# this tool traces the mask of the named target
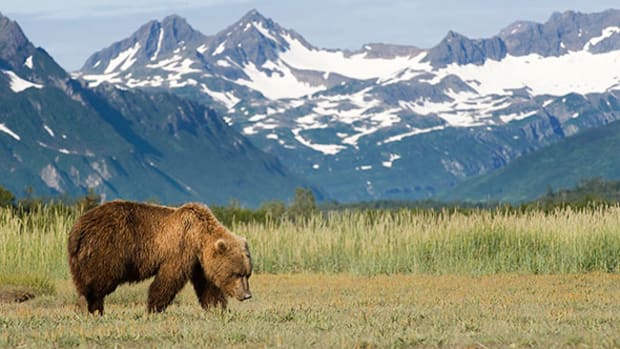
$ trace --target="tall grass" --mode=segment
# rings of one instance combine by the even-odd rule
[[[35,278],[41,277],[64,278],[69,277],[66,249],[68,234],[79,213],[77,209],[59,206],[38,205],[29,209],[29,211],[0,208],[0,274],[7,275],[29,275]]]
[[[234,224],[230,227],[234,232],[247,238],[250,244],[256,272],[265,273],[316,272],[369,275],[404,273],[445,274],[453,273],[474,275],[504,272],[539,273],[620,272],[620,206],[576,211],[569,209],[559,209],[550,213],[533,211],[524,213],[480,211],[465,213],[443,211],[437,212],[388,211],[342,212],[313,216],[306,220]],[[0,208],[0,274],[31,274],[57,278],[68,278],[66,243],[71,226],[79,214],[77,210],[60,210],[43,206],[29,213]]]
[[[468,213],[448,212],[358,212],[332,213],[324,217],[315,216],[306,221],[259,224],[241,224],[234,227],[236,232],[247,237],[251,244],[257,271],[273,273],[301,271],[330,272],[345,272],[363,275],[406,273],[444,274],[448,273],[487,274],[502,272],[542,273],[620,272],[620,207],[577,211],[565,209],[547,213],[533,211],[524,213],[508,212],[501,213],[481,210]]]

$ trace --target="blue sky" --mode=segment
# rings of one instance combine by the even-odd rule
[[[244,14],[253,8],[287,28],[294,29],[314,45],[323,48],[339,48],[356,49],[369,42],[380,42],[411,45],[427,48],[437,44],[450,29],[472,38],[490,37],[516,20],[546,21],[552,13],[573,10],[584,12],[596,12],[611,8],[620,8],[618,1],[598,0],[563,1],[533,0],[508,1],[488,0],[437,0],[433,1],[411,0],[104,0],[66,0],[60,1],[38,0],[0,0],[0,12],[19,22],[26,34],[36,45],[45,48],[65,69],[72,71],[80,68],[89,55],[132,34],[139,26],[152,19],[159,19],[174,13],[185,17],[193,27],[207,35],[212,35],[238,20]]]

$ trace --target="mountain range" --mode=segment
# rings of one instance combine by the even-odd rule
[[[212,36],[202,35],[177,15],[144,24],[135,34],[92,55],[75,75],[92,86],[108,83],[129,89],[166,90],[211,106],[232,126],[264,151],[274,154],[295,173],[301,174],[340,201],[427,198],[450,189],[462,181],[503,167],[514,159],[589,128],[604,125],[620,117],[615,93],[620,77],[612,72],[620,56],[620,11],[613,10],[592,14],[569,12],[553,14],[546,23],[516,22],[488,39],[470,39],[451,30],[442,41],[430,49],[383,44],[369,44],[356,51],[320,49],[312,45],[296,32],[282,27],[253,9],[231,26]]]
[[[0,15],[0,170],[2,177],[0,184],[21,197],[26,190],[38,196],[81,195],[91,188],[108,200],[117,197],[173,203],[192,200],[223,204],[234,198],[246,205],[256,205],[265,200],[288,198],[297,186],[310,186],[306,181],[290,173],[277,158],[259,150],[244,137],[228,125],[211,108],[170,93],[120,89],[108,84],[90,89],[71,77],[42,48],[35,48],[25,36],[18,24]]]
[[[69,76],[42,49],[33,47],[16,29],[0,30],[0,89],[4,88],[0,104],[7,112],[17,106],[24,111],[0,115],[0,156],[10,174],[9,188],[18,189],[33,182],[51,193],[96,187],[112,196],[157,197],[165,201],[197,198],[221,201],[234,197],[253,204],[268,199],[281,198],[295,186],[311,186],[323,197],[344,202],[383,199],[413,200],[434,197],[465,199],[488,198],[463,189],[479,176],[509,171],[514,160],[557,148],[589,129],[604,128],[620,118],[618,95],[620,76],[614,72],[620,58],[620,10],[589,14],[572,12],[554,13],[546,23],[515,22],[490,38],[472,39],[451,30],[439,44],[428,49],[380,43],[368,44],[355,51],[322,49],[312,45],[299,34],[252,10],[237,22],[214,35],[203,35],[176,14],[144,24],[135,33],[91,55],[80,70]],[[544,186],[569,183],[560,178],[544,177]],[[56,131],[54,125],[64,123],[77,131]],[[493,199],[519,200],[521,196],[498,194]],[[100,180],[84,182],[90,173]],[[610,177],[620,177],[620,172],[606,171]],[[509,184],[500,180],[497,185],[502,188]],[[3,17],[0,26],[12,22]],[[484,192],[485,183],[475,190]]]

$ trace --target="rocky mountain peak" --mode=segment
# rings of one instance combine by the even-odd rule
[[[107,74],[126,70],[135,64],[141,66],[169,57],[182,51],[193,52],[199,46],[207,43],[210,39],[190,26],[184,18],[177,15],[169,15],[161,21],[152,20],[143,25],[129,37],[93,54],[86,62],[81,71],[92,73]]]
[[[49,56],[45,50],[35,47],[25,35],[18,23],[5,16],[0,13],[0,69],[6,71],[3,77],[9,77],[14,90],[21,91],[21,87],[30,86],[41,86],[44,84],[52,83],[59,86],[64,85],[64,81],[68,76],[66,72]]]
[[[505,44],[501,38],[495,37],[488,39],[480,39],[472,40],[463,35],[453,31],[449,31],[443,40],[429,51],[425,59],[430,62],[435,67],[443,67],[452,63],[456,63],[460,65],[471,64],[481,65],[488,59],[500,60],[505,57],[507,52]]]
[[[286,31],[270,18],[267,18],[261,14],[256,10],[252,10],[248,12],[237,21],[228,27],[216,34],[216,37],[232,37],[233,39],[241,37],[254,36],[262,36],[269,39],[271,35],[276,36],[281,32]]]
[[[6,64],[14,68],[19,66],[24,63],[25,58],[34,51],[34,47],[30,41],[26,37],[19,25],[15,22],[0,13],[0,59],[4,60]]]
[[[522,56],[532,54],[537,54],[545,57],[552,56],[559,56],[571,52],[585,50],[595,53],[602,53],[620,49],[620,10],[608,10],[599,13],[587,14],[573,11],[557,12],[551,15],[548,21],[544,23],[536,23],[524,21],[515,22],[501,31],[499,35],[504,41],[510,54],[516,56]]]
[[[257,10],[253,9],[249,11],[236,23],[258,23],[269,24],[273,25],[273,20],[269,19],[263,15]]]
[[[194,43],[203,42],[207,37],[190,26],[186,19],[177,15],[171,15],[164,18],[160,23],[160,28],[164,30],[164,39],[172,39],[177,42]]]
[[[251,62],[258,66],[263,65],[266,61],[277,59],[278,53],[288,49],[288,44],[287,37],[298,37],[297,33],[284,29],[271,19],[265,17],[256,10],[252,10],[247,13],[237,22],[215,35],[211,46],[208,55],[213,56],[225,55],[240,65],[244,65]]]
[[[424,50],[414,46],[402,45],[389,44],[381,43],[368,43],[364,44],[360,50],[353,52],[353,54],[360,53],[365,53],[367,58],[376,58],[391,59],[397,57],[408,56],[412,57],[417,55]]]

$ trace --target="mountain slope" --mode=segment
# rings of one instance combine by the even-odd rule
[[[192,200],[223,204],[234,198],[247,205],[256,205],[265,200],[290,198],[296,186],[309,186],[307,182],[292,174],[274,157],[259,150],[244,137],[228,125],[212,110],[200,104],[166,93],[149,94],[139,90],[129,91],[106,85],[93,89],[84,88],[79,81],[73,80],[40,48],[36,48],[26,39],[18,25],[4,17],[0,17],[0,23],[5,29],[0,38],[0,56],[2,67],[0,75],[0,171],[3,175],[1,184],[19,196],[30,186],[36,195],[79,195],[92,188],[109,200],[116,197],[141,200],[152,199],[170,203]]]
[[[11,85],[15,89],[19,89],[28,83],[36,85],[45,84],[57,84],[68,78],[68,74],[41,48],[36,48],[26,37],[17,23],[4,16],[0,12],[0,68],[6,77],[8,76],[12,82]]]
[[[620,164],[617,160],[620,153],[620,121],[616,121],[607,125],[587,130],[532,153],[523,156],[515,160],[506,166],[483,176],[466,181],[439,197],[444,200],[487,201],[517,202],[535,199],[542,195],[549,189],[571,188],[584,179],[599,177],[610,179],[620,179]]]
[[[98,68],[93,57],[76,76],[93,86],[106,82],[125,88],[168,91],[213,106],[227,122],[263,150],[274,154],[292,170],[318,184],[340,201],[428,198],[467,179],[504,166],[520,156],[585,130],[620,119],[620,108],[612,102],[620,85],[620,75],[611,73],[620,62],[620,10],[611,10],[594,14],[582,14],[569,11],[552,15],[546,23],[516,22],[490,38],[472,39],[451,31],[435,46],[428,49],[382,44],[365,45],[356,52],[316,48],[293,30],[284,28],[253,10],[228,28],[199,40],[177,37],[175,49],[141,65],[137,57],[150,57],[143,48],[156,46],[155,35],[150,36],[153,43],[141,45],[136,52],[130,50],[141,30],[115,45],[124,48],[108,52]],[[116,67],[108,77],[102,67]]]

